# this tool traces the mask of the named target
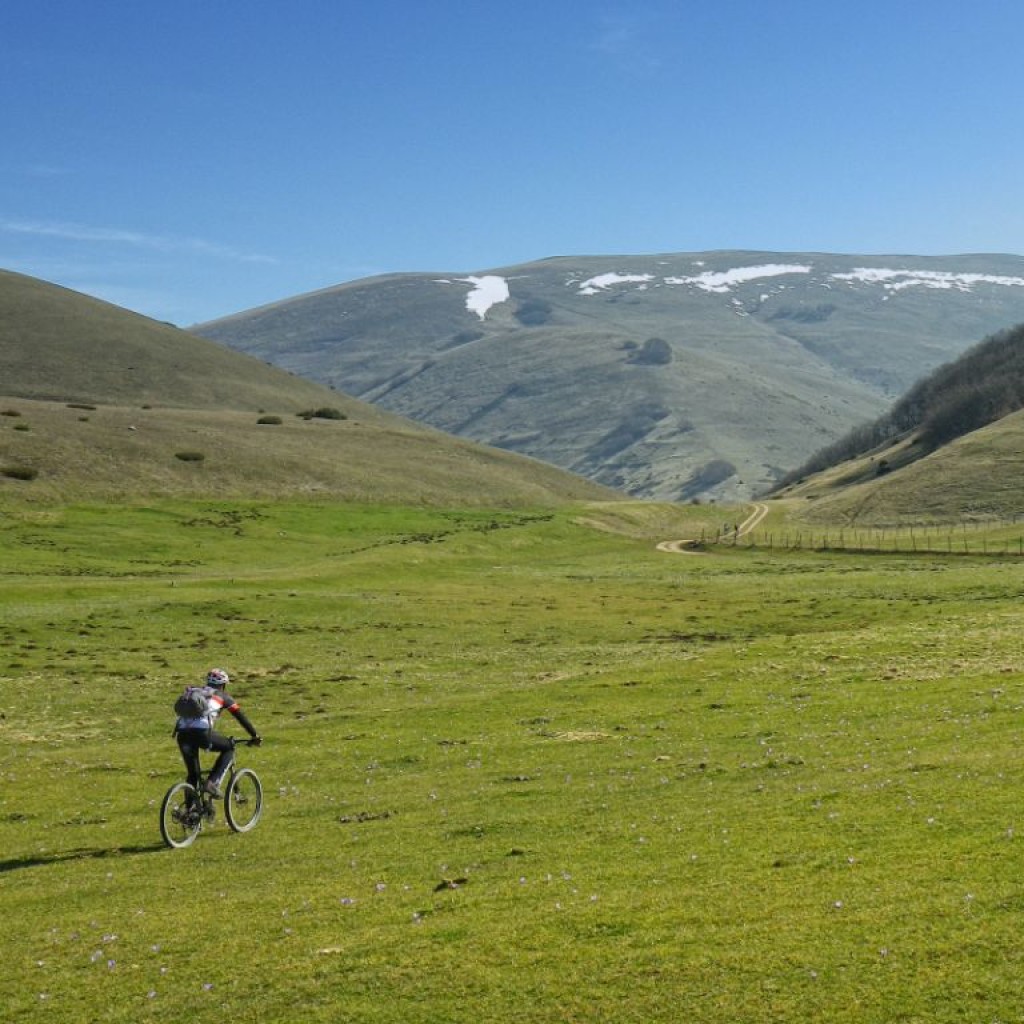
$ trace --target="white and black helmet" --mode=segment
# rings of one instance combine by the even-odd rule
[[[206,685],[222,690],[226,688],[230,681],[228,673],[224,670],[220,668],[214,668],[209,671],[206,676]]]

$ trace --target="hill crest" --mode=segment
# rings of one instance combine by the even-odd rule
[[[43,281],[0,271],[0,498],[69,499],[188,495],[281,497],[308,494],[347,500],[464,505],[545,505],[621,497],[548,465],[445,435],[208,340]]]

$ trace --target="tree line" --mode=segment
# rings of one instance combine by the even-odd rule
[[[912,386],[887,412],[877,419],[854,428],[839,440],[818,450],[804,464],[782,477],[774,489],[778,490],[844,461],[861,456],[894,440],[914,434],[923,455],[1024,407],[1024,323],[990,336],[969,349],[954,361],[944,364]]]

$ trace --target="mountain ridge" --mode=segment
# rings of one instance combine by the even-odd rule
[[[337,285],[193,327],[200,334],[439,429],[538,458],[637,496],[665,500],[746,500],[855,424],[871,419],[918,377],[994,331],[1024,320],[1024,257],[995,254],[926,257],[725,250],[633,256],[556,257],[481,272],[390,274]]]

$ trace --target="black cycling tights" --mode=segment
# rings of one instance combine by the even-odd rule
[[[217,751],[218,756],[210,775],[210,780],[218,785],[234,758],[233,745],[229,739],[211,730],[199,729],[188,729],[177,732],[177,740],[187,773],[188,782],[198,789],[200,769],[200,750]]]

